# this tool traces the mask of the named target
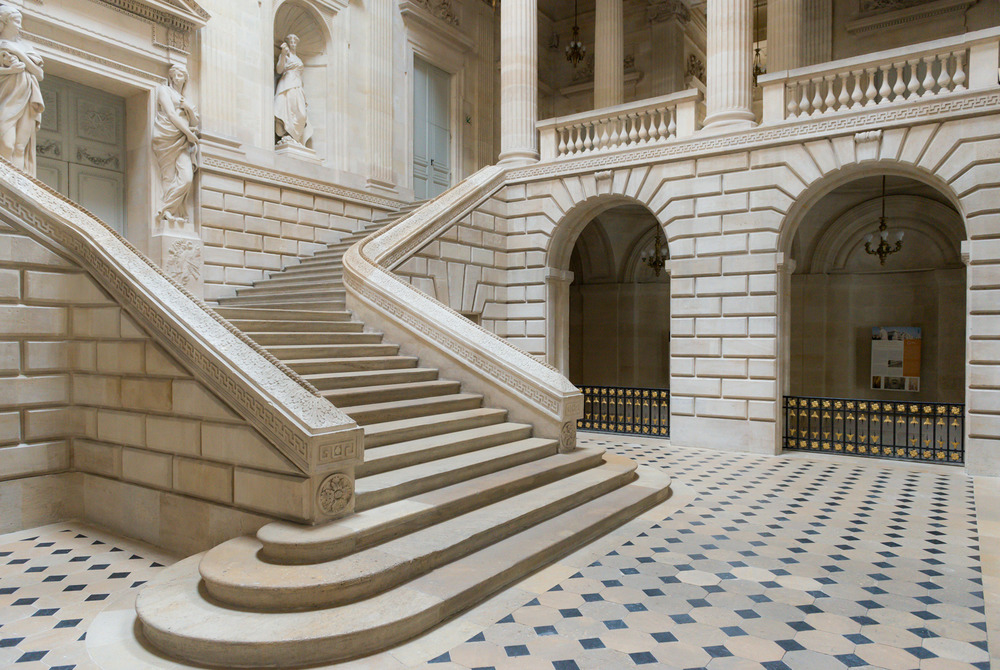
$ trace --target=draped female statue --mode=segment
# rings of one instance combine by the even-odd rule
[[[174,64],[168,72],[168,84],[158,86],[156,90],[157,106],[153,132],[152,145],[159,169],[162,187],[162,205],[157,214],[157,220],[172,225],[184,225],[188,222],[187,203],[198,161],[198,134],[199,116],[197,111],[183,96],[189,75],[183,66]]]
[[[35,175],[35,137],[41,122],[41,115],[45,108],[39,83],[43,78],[43,60],[32,48],[20,39],[22,15],[16,8],[5,5],[0,8],[0,154],[15,166],[31,174]]]
[[[312,136],[312,130],[307,117],[307,106],[303,86],[303,61],[295,54],[299,40],[295,34],[288,34],[280,46],[280,53],[275,70],[280,77],[276,85],[274,100],[275,134],[279,139],[279,143],[291,141],[304,146]]]

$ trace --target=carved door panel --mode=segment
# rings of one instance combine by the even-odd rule
[[[42,81],[42,88],[46,106],[36,143],[38,159],[38,178],[89,210],[121,233],[125,230],[125,112],[124,99],[104,92],[56,77],[49,76]]]
[[[450,74],[419,59],[414,58],[414,116],[413,177],[415,196],[422,199],[434,197],[448,188],[451,184],[450,82]]]

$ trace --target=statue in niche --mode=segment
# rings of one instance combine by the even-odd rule
[[[159,169],[162,188],[162,204],[157,214],[157,220],[171,226],[185,226],[188,222],[187,201],[192,188],[194,173],[198,166],[198,126],[200,122],[197,110],[183,96],[188,79],[188,73],[182,65],[174,64],[168,72],[168,84],[158,86],[156,90],[157,105],[153,131],[152,146]]]
[[[278,138],[278,145],[293,143],[304,147],[312,135],[312,130],[307,117],[307,106],[303,85],[304,62],[295,54],[300,39],[294,34],[288,34],[280,46],[280,54],[275,68],[279,78],[276,85],[274,100],[275,133]]]
[[[20,38],[22,16],[20,10],[8,5],[0,7],[0,154],[16,167],[34,176],[36,169],[36,133],[41,124],[41,116],[45,108],[39,83],[43,78],[43,59]]]

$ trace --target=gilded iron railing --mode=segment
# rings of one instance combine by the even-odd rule
[[[874,457],[959,464],[964,462],[964,404],[876,401],[850,399],[785,396],[784,449],[848,454]]]
[[[584,386],[580,388],[584,395],[584,415],[577,423],[578,430],[584,430],[644,435],[668,438],[669,434],[669,390],[624,387]]]

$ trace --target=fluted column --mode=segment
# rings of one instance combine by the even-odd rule
[[[623,7],[622,0],[596,0],[595,31],[595,68],[594,107],[598,109],[621,104],[623,100],[624,84]]]
[[[753,0],[707,0],[707,86],[705,127],[751,127],[756,123],[752,108],[752,46]]]
[[[506,164],[530,163],[538,160],[537,132],[537,0],[505,0],[501,4],[501,142],[500,162]]]
[[[647,6],[647,16],[650,23],[650,43],[651,55],[649,69],[650,90],[653,96],[664,95],[685,89],[685,27],[690,20],[690,13],[686,4],[680,0],[656,0]]]
[[[367,125],[369,174],[367,182],[371,185],[388,188],[393,187],[392,145],[393,113],[392,109],[393,39],[392,13],[394,6],[393,0],[373,0],[369,3],[370,15],[369,48],[370,52],[369,87],[370,94]]]
[[[770,0],[767,7],[767,40],[768,44],[767,65],[768,72],[777,72],[792,69],[803,65],[802,53],[803,43],[803,25],[805,18],[803,0]]]
[[[833,13],[832,0],[801,0],[803,7],[801,55],[799,66],[807,66],[832,60],[832,19]]]

